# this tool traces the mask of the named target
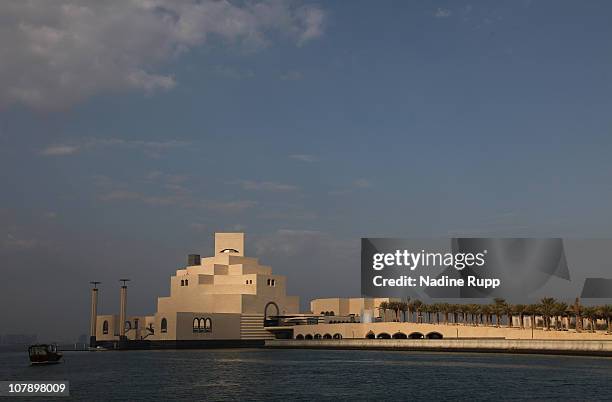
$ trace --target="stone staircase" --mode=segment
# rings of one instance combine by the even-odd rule
[[[242,314],[241,317],[240,329],[241,339],[259,339],[270,340],[275,339],[274,335],[267,331],[263,329],[264,317],[262,314]]]

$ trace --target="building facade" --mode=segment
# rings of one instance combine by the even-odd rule
[[[177,270],[170,280],[170,295],[158,298],[156,314],[149,316],[127,316],[124,323],[119,322],[119,315],[100,315],[95,318],[95,340],[102,345],[122,340],[120,325],[124,326],[125,336],[123,340],[150,341],[161,344],[166,343],[229,340],[241,341],[273,339],[273,335],[264,329],[264,325],[279,316],[299,313],[299,297],[286,295],[286,277],[273,274],[271,267],[259,264],[258,259],[244,256],[244,233],[215,233],[214,256],[203,258],[196,254],[189,255],[187,265]]]

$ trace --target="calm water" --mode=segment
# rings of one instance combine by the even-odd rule
[[[64,364],[41,367],[29,367],[26,353],[1,353],[0,380],[69,380],[73,400],[233,400],[239,399],[260,400],[337,400],[356,399],[360,400],[415,399],[426,400],[453,399],[457,400],[518,399],[612,400],[612,358],[595,358],[525,355],[358,351],[234,349],[224,350],[93,352],[66,352]]]

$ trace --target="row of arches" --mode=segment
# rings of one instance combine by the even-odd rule
[[[413,332],[409,334],[406,334],[402,332],[398,332],[391,334],[383,332],[378,334],[374,334],[371,330],[365,337],[367,339],[442,339],[443,335],[438,332],[430,332],[425,335],[419,332]],[[332,335],[328,333],[322,335],[320,334],[308,334],[304,335],[299,333],[295,338],[297,340],[306,340],[333,339],[342,339],[342,335],[339,333]]]
[[[376,335],[371,330],[366,336],[367,339],[442,339],[443,335],[438,332],[430,332],[425,335],[419,332],[413,332],[409,334],[404,333],[399,331],[393,334],[383,332]]]
[[[199,318],[195,317],[193,321],[193,333],[212,332],[212,322],[211,318],[208,317],[204,318]]]
[[[304,340],[304,339],[308,340],[317,339],[342,339],[342,335],[339,333],[337,333],[332,336],[331,334],[327,333],[323,335],[319,334],[312,335],[310,334],[305,335],[299,334],[298,334],[295,339],[300,340]]]

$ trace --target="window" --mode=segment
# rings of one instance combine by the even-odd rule
[[[212,322],[211,318],[208,318],[208,317],[204,319],[204,332],[212,332]]]
[[[270,286],[275,286],[275,279],[268,279],[267,281],[267,285]]]
[[[125,321],[124,326],[126,332],[132,329],[131,322],[129,321]]]
[[[271,281],[269,278],[267,281],[267,285],[270,286],[271,285]]]
[[[184,284],[184,280],[181,280],[181,286],[182,286],[186,285]]]
[[[200,331],[200,322],[199,318],[194,318],[193,321],[193,333],[196,333]]]
[[[188,281],[186,278],[185,282],[185,286],[188,286]]]
[[[162,318],[161,323],[161,332],[163,333],[167,333],[167,320],[164,318]]]
[[[109,326],[108,321],[105,320],[103,323],[103,334],[105,334],[105,335],[109,333]]]
[[[138,329],[139,325],[139,319],[134,319],[134,329]]]

